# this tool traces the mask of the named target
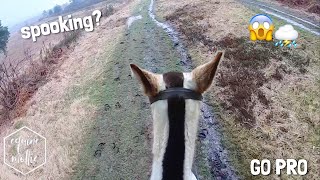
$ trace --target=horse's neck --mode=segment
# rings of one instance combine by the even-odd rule
[[[184,104],[180,102],[173,107],[166,101],[160,101],[152,105],[154,139],[153,146],[153,160],[152,179],[157,179],[157,177],[168,176],[183,176],[183,179],[191,179],[192,174],[191,171],[195,148],[195,142],[197,135],[198,120],[200,112],[200,102],[192,100],[183,100]]]

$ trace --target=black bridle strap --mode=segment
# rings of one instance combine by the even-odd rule
[[[158,95],[151,97],[149,97],[150,102],[151,104],[159,100],[165,100],[170,98],[177,97],[185,99],[190,99],[202,101],[202,97],[201,93],[196,92],[192,90],[180,87],[175,87],[177,88],[170,88],[159,92]]]

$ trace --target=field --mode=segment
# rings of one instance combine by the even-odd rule
[[[281,49],[274,47],[272,43],[258,42],[249,42],[247,28],[250,17],[257,13],[251,11],[234,1],[223,2],[219,1],[212,3],[200,1],[184,1],[184,3],[175,3],[167,1],[159,1],[158,14],[163,19],[172,22],[181,34],[195,63],[200,65],[218,50],[225,50],[225,59],[220,67],[216,81],[209,95],[209,101],[215,108],[218,117],[223,126],[223,131],[226,145],[231,152],[234,163],[244,179],[252,179],[249,169],[250,161],[254,159],[270,159],[274,160],[280,157],[289,158],[305,157],[310,163],[310,170],[308,174],[308,179],[316,179],[319,175],[320,160],[318,153],[314,152],[314,148],[319,146],[319,89],[320,85],[319,80],[320,57],[318,48],[320,44],[319,39],[306,32],[302,31],[299,41],[301,45],[296,50]],[[275,19],[276,27],[285,22]],[[290,179],[294,177],[280,177]]]
[[[19,33],[12,34],[8,46],[8,55],[4,62],[9,61],[14,62],[24,59],[28,53],[28,60],[21,70],[21,74],[30,78],[39,77],[28,71],[33,62],[42,62],[40,51],[44,49],[53,52],[49,57],[50,63],[45,66],[49,70],[36,81],[33,90],[19,94],[20,101],[15,108],[2,114],[5,119],[0,122],[0,138],[26,125],[47,138],[47,164],[25,177],[3,164],[0,165],[0,180],[16,179],[148,179],[151,173],[152,153],[152,120],[148,101],[130,72],[129,64],[134,63],[157,74],[172,71],[186,71],[212,59],[217,51],[224,51],[224,57],[210,90],[205,94],[204,103],[210,110],[203,110],[204,114],[200,124],[199,137],[194,170],[199,179],[303,179],[316,180],[320,175],[320,153],[316,151],[320,146],[320,39],[308,31],[295,27],[299,33],[298,47],[294,49],[275,47],[272,42],[253,42],[249,40],[248,23],[253,15],[260,13],[260,9],[249,9],[238,1],[183,0],[178,2],[165,0],[159,0],[154,3],[156,19],[161,22],[167,22],[176,32],[180,42],[173,42],[170,35],[150,17],[150,0],[129,0],[125,1],[108,1],[74,13],[78,16],[85,16],[98,8],[104,12],[110,4],[114,9],[113,13],[103,17],[93,32],[81,32],[73,36],[62,34],[41,37],[35,44],[31,39],[23,40]],[[308,174],[304,176],[271,175],[267,176],[252,176],[250,172],[250,160],[255,159],[268,159],[273,162],[278,158],[306,159],[308,163]],[[286,24],[283,20],[271,16],[276,27]],[[182,61],[180,47],[186,52],[187,62]],[[140,16],[142,17],[128,24],[128,18]],[[216,143],[222,152],[216,153],[212,143]],[[214,123],[206,121],[213,117]],[[55,17],[41,21],[52,21]],[[318,17],[315,12],[312,16]]]

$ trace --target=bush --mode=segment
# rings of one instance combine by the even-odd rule
[[[105,9],[105,16],[107,17],[113,14],[114,13],[114,9],[112,5],[107,5]]]
[[[50,42],[47,46],[44,42],[39,55],[41,60],[32,60],[29,49],[24,52],[25,56],[24,59],[18,62],[10,60],[0,63],[0,115],[1,115],[0,119],[9,119],[14,118],[20,116],[26,112],[26,110],[24,107],[26,103],[39,88],[41,86],[46,83],[49,76],[55,69],[65,50],[69,49],[70,45],[75,42],[80,35],[81,31],[72,31],[64,34],[64,38],[61,42],[54,46]],[[21,71],[23,67],[25,71]]]
[[[12,110],[17,102],[17,96],[19,88],[19,84],[14,80],[17,78],[17,72],[15,66],[14,67],[12,63],[10,63],[7,65],[3,63],[0,66],[0,95],[2,96],[1,101],[2,108],[8,110]]]
[[[0,65],[0,110],[2,115],[4,115],[4,118],[9,118],[9,112],[15,109],[15,108],[18,103],[19,99],[18,97],[20,93],[22,80],[20,74],[22,66],[23,68],[22,64],[26,62],[27,59],[31,57],[29,52],[28,50],[24,52],[26,57],[22,60],[14,62],[13,61],[9,59],[8,61],[2,61]]]
[[[79,10],[80,9],[87,7],[100,2],[105,1],[103,0],[70,0],[70,4],[64,8],[63,13],[68,13]]]

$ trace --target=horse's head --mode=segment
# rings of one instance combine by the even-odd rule
[[[162,91],[172,88],[183,88],[188,89],[200,94],[204,93],[210,86],[212,82],[220,60],[222,56],[222,52],[219,52],[213,60],[196,68],[191,72],[186,73],[178,72],[170,72],[162,74],[156,74],[143,69],[134,64],[130,64],[132,71],[134,75],[138,80],[142,86],[145,95],[149,97],[150,101],[156,106],[160,105],[161,103],[154,102]],[[170,98],[166,99],[169,100]]]
[[[154,136],[153,151],[154,157],[152,177],[162,177],[166,179],[186,179],[191,176],[191,170],[198,123],[200,112],[200,103],[202,98],[202,94],[209,88],[212,83],[214,76],[223,53],[219,52],[213,60],[196,68],[191,72],[186,73],[178,72],[170,72],[162,74],[156,74],[140,68],[134,64],[130,64],[133,73],[142,86],[145,95],[149,97],[153,118],[153,126]]]

